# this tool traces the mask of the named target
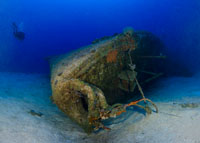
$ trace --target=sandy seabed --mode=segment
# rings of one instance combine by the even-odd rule
[[[152,86],[149,90],[145,92],[146,96],[154,101],[157,105],[159,109],[159,113],[154,112],[150,115],[146,115],[143,111],[133,108],[129,108],[127,112],[115,119],[111,119],[108,123],[104,123],[113,130],[107,131],[104,130],[88,135],[77,125],[61,112],[57,108],[50,100],[51,93],[49,77],[45,75],[33,74],[11,73],[0,73],[0,143],[200,143],[200,74],[189,78],[178,77],[164,78]],[[185,107],[185,105],[189,103],[193,103],[195,107]],[[42,115],[40,116],[30,113],[31,110]]]

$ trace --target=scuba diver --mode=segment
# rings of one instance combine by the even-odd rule
[[[25,38],[25,33],[21,31],[18,31],[18,27],[15,22],[12,23],[13,29],[13,33],[16,39],[17,38],[19,40],[24,40]]]

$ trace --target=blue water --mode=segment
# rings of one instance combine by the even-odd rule
[[[134,30],[146,30],[151,32],[158,36],[165,44],[167,48],[166,51],[170,58],[174,61],[184,65],[193,71],[198,71],[200,60],[199,56],[200,54],[200,38],[200,4],[199,0],[164,0],[160,1],[156,0],[101,0],[59,0],[55,1],[51,0],[0,0],[0,71],[38,73],[48,73],[49,71],[48,62],[44,59],[47,57],[60,54],[65,53],[91,43],[94,39],[121,32],[123,28],[130,26],[134,28]],[[16,22],[19,27],[25,34],[25,39],[22,41],[17,40],[13,35],[12,22]]]
[[[199,123],[200,113],[200,49],[200,0],[53,0],[0,0],[0,143],[30,143],[34,142],[39,143],[91,143],[95,142],[100,143],[104,142],[151,143],[167,143],[171,142],[182,143],[200,143],[199,133],[200,129]],[[147,116],[144,111],[133,107],[128,108],[126,113],[121,114],[118,118],[109,119],[106,125],[112,130],[110,131],[104,130],[89,136],[75,123],[73,122],[52,103],[50,96],[52,95],[50,83],[49,65],[47,59],[49,57],[70,52],[79,48],[90,44],[95,39],[111,35],[122,32],[125,27],[133,27],[134,31],[142,30],[151,32],[158,37],[165,44],[164,55],[167,55],[168,62],[165,67],[166,73],[177,73],[172,76],[165,76],[144,90],[145,96],[155,102],[159,109],[159,113],[152,112],[152,114]],[[20,31],[25,33],[25,40],[18,40],[13,33],[13,21]],[[182,103],[195,103],[199,107],[191,108],[181,108]],[[30,114],[30,110],[39,113],[43,113],[41,117]],[[185,71],[193,73],[192,77],[180,77],[183,75],[189,75]]]

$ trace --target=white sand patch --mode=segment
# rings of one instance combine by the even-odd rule
[[[74,123],[66,116],[61,112],[57,108],[49,99],[51,92],[48,77],[41,75],[34,75],[11,73],[0,73],[0,143],[80,143],[128,143],[200,143],[200,76],[196,76],[192,78],[176,78],[164,79],[155,85],[153,85],[151,89],[146,92],[146,96],[155,101],[159,108],[159,112],[158,114],[154,112],[150,115],[145,115],[143,111],[135,108],[129,108],[129,110],[121,116],[115,119],[110,120],[106,125],[112,129],[111,131],[102,131],[89,135],[85,134],[81,128]],[[198,105],[198,107],[192,108],[184,108],[179,104],[184,103],[194,103]],[[30,110],[33,110],[37,113],[42,113],[42,117],[30,114]]]
[[[42,75],[32,75],[20,74],[4,73],[0,73],[0,79],[1,83],[0,84],[0,143],[53,143],[72,142],[78,140],[86,135],[81,129],[68,118],[59,111],[56,106],[52,104],[49,98],[51,94],[50,89],[48,78]],[[43,114],[41,117],[32,115],[28,112],[33,109],[36,112],[40,112]],[[73,131],[76,132],[74,135]]]

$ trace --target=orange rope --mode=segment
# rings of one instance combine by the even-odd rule
[[[123,113],[124,112],[126,112],[126,110],[123,110],[116,113],[117,116]]]
[[[135,101],[131,102],[125,106],[127,107],[137,104],[137,103],[145,100],[146,99],[142,99]]]

